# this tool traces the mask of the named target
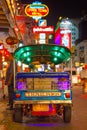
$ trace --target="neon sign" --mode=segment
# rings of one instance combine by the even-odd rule
[[[46,26],[42,27],[38,26],[34,26],[33,29],[33,33],[47,33],[51,34],[54,33],[54,27],[52,26]]]
[[[60,40],[61,44],[62,45],[68,47],[70,50],[71,48],[71,33],[61,33],[61,40],[60,38],[61,42]]]
[[[46,17],[44,16],[48,15],[49,11],[49,9],[45,4],[41,4],[41,2],[35,2],[31,4],[30,4],[25,7],[25,13],[26,15],[35,19],[40,19],[42,17]]]

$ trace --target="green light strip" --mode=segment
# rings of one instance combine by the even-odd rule
[[[48,61],[51,60],[49,61],[55,64],[59,64],[62,63],[66,61],[70,58],[71,54],[70,50],[67,48],[63,46],[59,46],[54,44],[40,44],[36,45],[37,44],[33,45],[23,46],[17,49],[16,50],[14,53],[14,58],[18,61],[20,61],[26,64],[28,64],[35,61],[40,61],[40,60],[43,56],[44,60]]]

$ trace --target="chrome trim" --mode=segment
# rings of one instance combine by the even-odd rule
[[[51,104],[49,103],[54,104],[72,104],[72,100],[48,100],[50,101],[44,100],[45,101],[39,100],[33,100],[35,101],[29,100],[24,100],[20,101],[22,100],[18,101],[16,100],[15,99],[14,104]]]

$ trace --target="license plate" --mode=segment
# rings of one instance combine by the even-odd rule
[[[47,105],[43,104],[36,104],[38,105],[34,104],[33,107],[33,111],[49,111],[49,105],[45,104]]]

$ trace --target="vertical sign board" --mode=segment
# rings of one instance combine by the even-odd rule
[[[61,45],[62,45],[70,49],[71,49],[71,33],[69,32],[65,33],[61,33],[61,40],[60,41]]]
[[[46,33],[40,33],[39,36],[39,43],[41,44],[45,44],[46,42]],[[43,26],[41,27],[47,26],[47,20],[43,19],[40,19],[38,22],[38,26]]]
[[[61,45],[66,47],[70,49],[71,49],[72,38],[71,27],[72,29],[72,24],[70,20],[68,19],[63,19],[60,24],[60,43]]]

